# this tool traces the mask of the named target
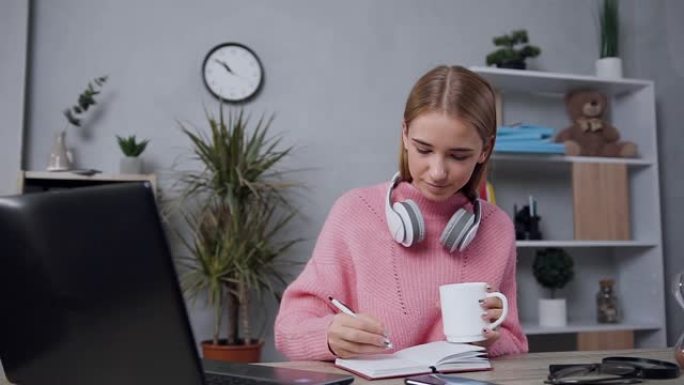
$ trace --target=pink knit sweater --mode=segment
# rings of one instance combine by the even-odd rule
[[[467,204],[470,211],[471,205],[461,193],[443,202],[428,201],[411,183],[400,183],[392,194],[394,202],[410,198],[417,203],[425,219],[426,235],[424,242],[407,249],[393,240],[387,228],[384,210],[384,200],[388,183],[375,186],[355,189],[341,196],[334,205],[321,231],[311,258],[300,275],[285,291],[275,325],[276,348],[292,360],[334,360],[334,356],[327,347],[327,330],[336,311],[327,300],[328,295],[337,298],[357,312],[373,315],[383,323],[396,351],[413,345],[444,339],[440,310],[438,306],[440,285],[459,282],[484,281],[507,296],[510,308],[507,320],[500,326],[501,337],[488,349],[490,356],[526,352],[529,346],[518,319],[516,292],[516,252],[513,226],[508,216],[496,206],[483,202],[481,224],[474,240],[463,252],[448,253],[439,242],[439,237],[449,218],[457,209]]]

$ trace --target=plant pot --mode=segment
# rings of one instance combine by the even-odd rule
[[[140,174],[142,170],[142,159],[139,157],[123,157],[120,161],[120,174]]]
[[[596,68],[596,76],[602,78],[614,79],[618,79],[622,78],[622,62],[620,58],[616,57],[606,57],[597,60],[595,64]]]
[[[72,169],[72,164],[70,155],[66,147],[65,140],[66,131],[63,130],[54,135],[55,137],[49,158],[48,164],[46,168],[47,171],[66,171]]]
[[[525,70],[526,68],[526,63],[525,61],[521,61],[517,60],[519,61],[508,61],[500,63],[497,63],[497,67],[500,68],[514,69]]]
[[[566,299],[539,299],[539,325],[545,327],[563,327],[567,326]]]
[[[218,345],[214,345],[211,340],[201,341],[202,350],[204,359],[220,361],[249,363],[260,361],[261,351],[263,345],[263,341],[254,341],[250,344],[244,345],[226,345],[224,340],[220,340]]]

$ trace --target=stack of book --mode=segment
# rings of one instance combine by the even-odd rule
[[[494,150],[496,152],[536,153],[561,154],[565,153],[565,146],[561,143],[556,143],[553,141],[554,129],[545,127],[528,124],[518,124],[507,126],[500,126],[497,131],[497,135]]]

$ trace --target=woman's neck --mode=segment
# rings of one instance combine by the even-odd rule
[[[410,199],[416,203],[424,216],[450,216],[458,209],[470,203],[466,196],[460,191],[445,200],[439,201],[431,200],[424,196],[422,192],[416,187],[410,183],[406,182],[400,182],[395,188],[392,193],[392,202]]]

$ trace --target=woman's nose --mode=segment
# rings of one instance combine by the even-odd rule
[[[433,181],[438,182],[446,179],[447,175],[446,168],[443,161],[440,159],[436,159],[431,162],[430,169],[430,176]]]

